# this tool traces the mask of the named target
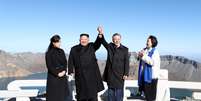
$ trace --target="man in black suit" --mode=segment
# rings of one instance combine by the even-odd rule
[[[80,44],[76,45],[72,47],[70,52],[68,64],[68,74],[76,73],[75,74],[75,79],[76,89],[77,97],[76,95],[77,101],[98,101],[97,97],[97,93],[103,90],[104,88],[100,72],[95,53],[100,47],[101,45],[101,40],[98,36],[95,42],[89,42],[89,35],[87,34],[81,34],[80,37]]]
[[[123,101],[124,92],[123,91],[124,83],[125,79],[127,79],[129,72],[129,63],[128,48],[121,44],[121,35],[118,33],[113,34],[112,39],[113,42],[109,43],[105,40],[103,33],[103,29],[102,27],[98,27],[99,37],[102,38],[102,43],[106,49],[108,53],[108,55],[105,70],[103,76],[103,80],[107,82],[108,88],[108,101]]]

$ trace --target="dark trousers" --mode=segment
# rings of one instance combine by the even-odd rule
[[[143,82],[141,86],[139,87],[139,91],[142,92],[143,91],[145,95],[146,101],[155,101],[156,98],[157,88],[158,79],[152,79],[152,82],[151,83],[147,83]]]
[[[108,88],[108,101],[123,101],[124,92],[123,91],[123,87],[122,89],[120,88]]]
[[[93,98],[87,99],[77,100],[78,101],[98,101],[97,97]]]

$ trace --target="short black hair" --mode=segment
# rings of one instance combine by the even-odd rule
[[[81,36],[79,37],[85,36],[89,38],[89,34],[83,33],[79,35]]]
[[[120,36],[121,38],[121,34],[117,33],[114,33],[112,37],[116,36]]]
[[[147,38],[150,39],[152,43],[152,47],[156,47],[158,45],[158,41],[156,37],[152,35],[151,35]]]

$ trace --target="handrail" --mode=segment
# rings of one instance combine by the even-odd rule
[[[5,98],[16,97],[16,99],[21,99],[16,101],[28,101],[29,97],[33,97],[33,95],[31,95],[32,90],[35,98],[37,95],[38,90],[34,89],[30,90],[24,90],[21,88],[26,87],[46,87],[46,80],[16,80],[11,82],[10,82],[7,87],[8,91],[3,90],[2,92],[0,89],[0,95],[3,94],[5,93],[3,92],[8,92],[5,94],[9,94],[9,96],[5,95],[3,97]],[[170,99],[168,94],[170,93],[168,89],[171,88],[183,89],[187,89],[195,91],[197,93],[194,93],[195,97],[196,98],[201,98],[196,96],[201,94],[197,91],[201,91],[201,82],[193,82],[175,81],[168,81],[168,74],[167,70],[161,70],[160,72],[160,76],[158,82],[158,88],[157,93],[158,95],[162,95],[162,94]],[[130,96],[130,92],[131,93],[128,89],[125,88],[130,87],[138,87],[137,82],[137,80],[127,80],[125,81],[124,94],[124,99],[125,99]],[[104,90],[98,94],[98,98],[100,99],[100,96],[105,93],[105,92],[107,89],[107,85],[104,81],[105,90]],[[73,89],[73,99],[75,99],[75,93],[76,95],[75,89]],[[73,77],[69,77],[68,81],[71,82],[75,80],[71,78]],[[24,92],[29,92],[29,93],[30,94],[25,96]],[[69,86],[75,86],[73,83]],[[26,99],[27,100],[22,100],[22,99]]]

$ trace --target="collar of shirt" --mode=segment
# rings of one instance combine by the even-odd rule
[[[121,43],[119,47],[118,47],[113,43],[112,43],[114,48],[118,49],[119,48],[123,48],[123,45]]]

